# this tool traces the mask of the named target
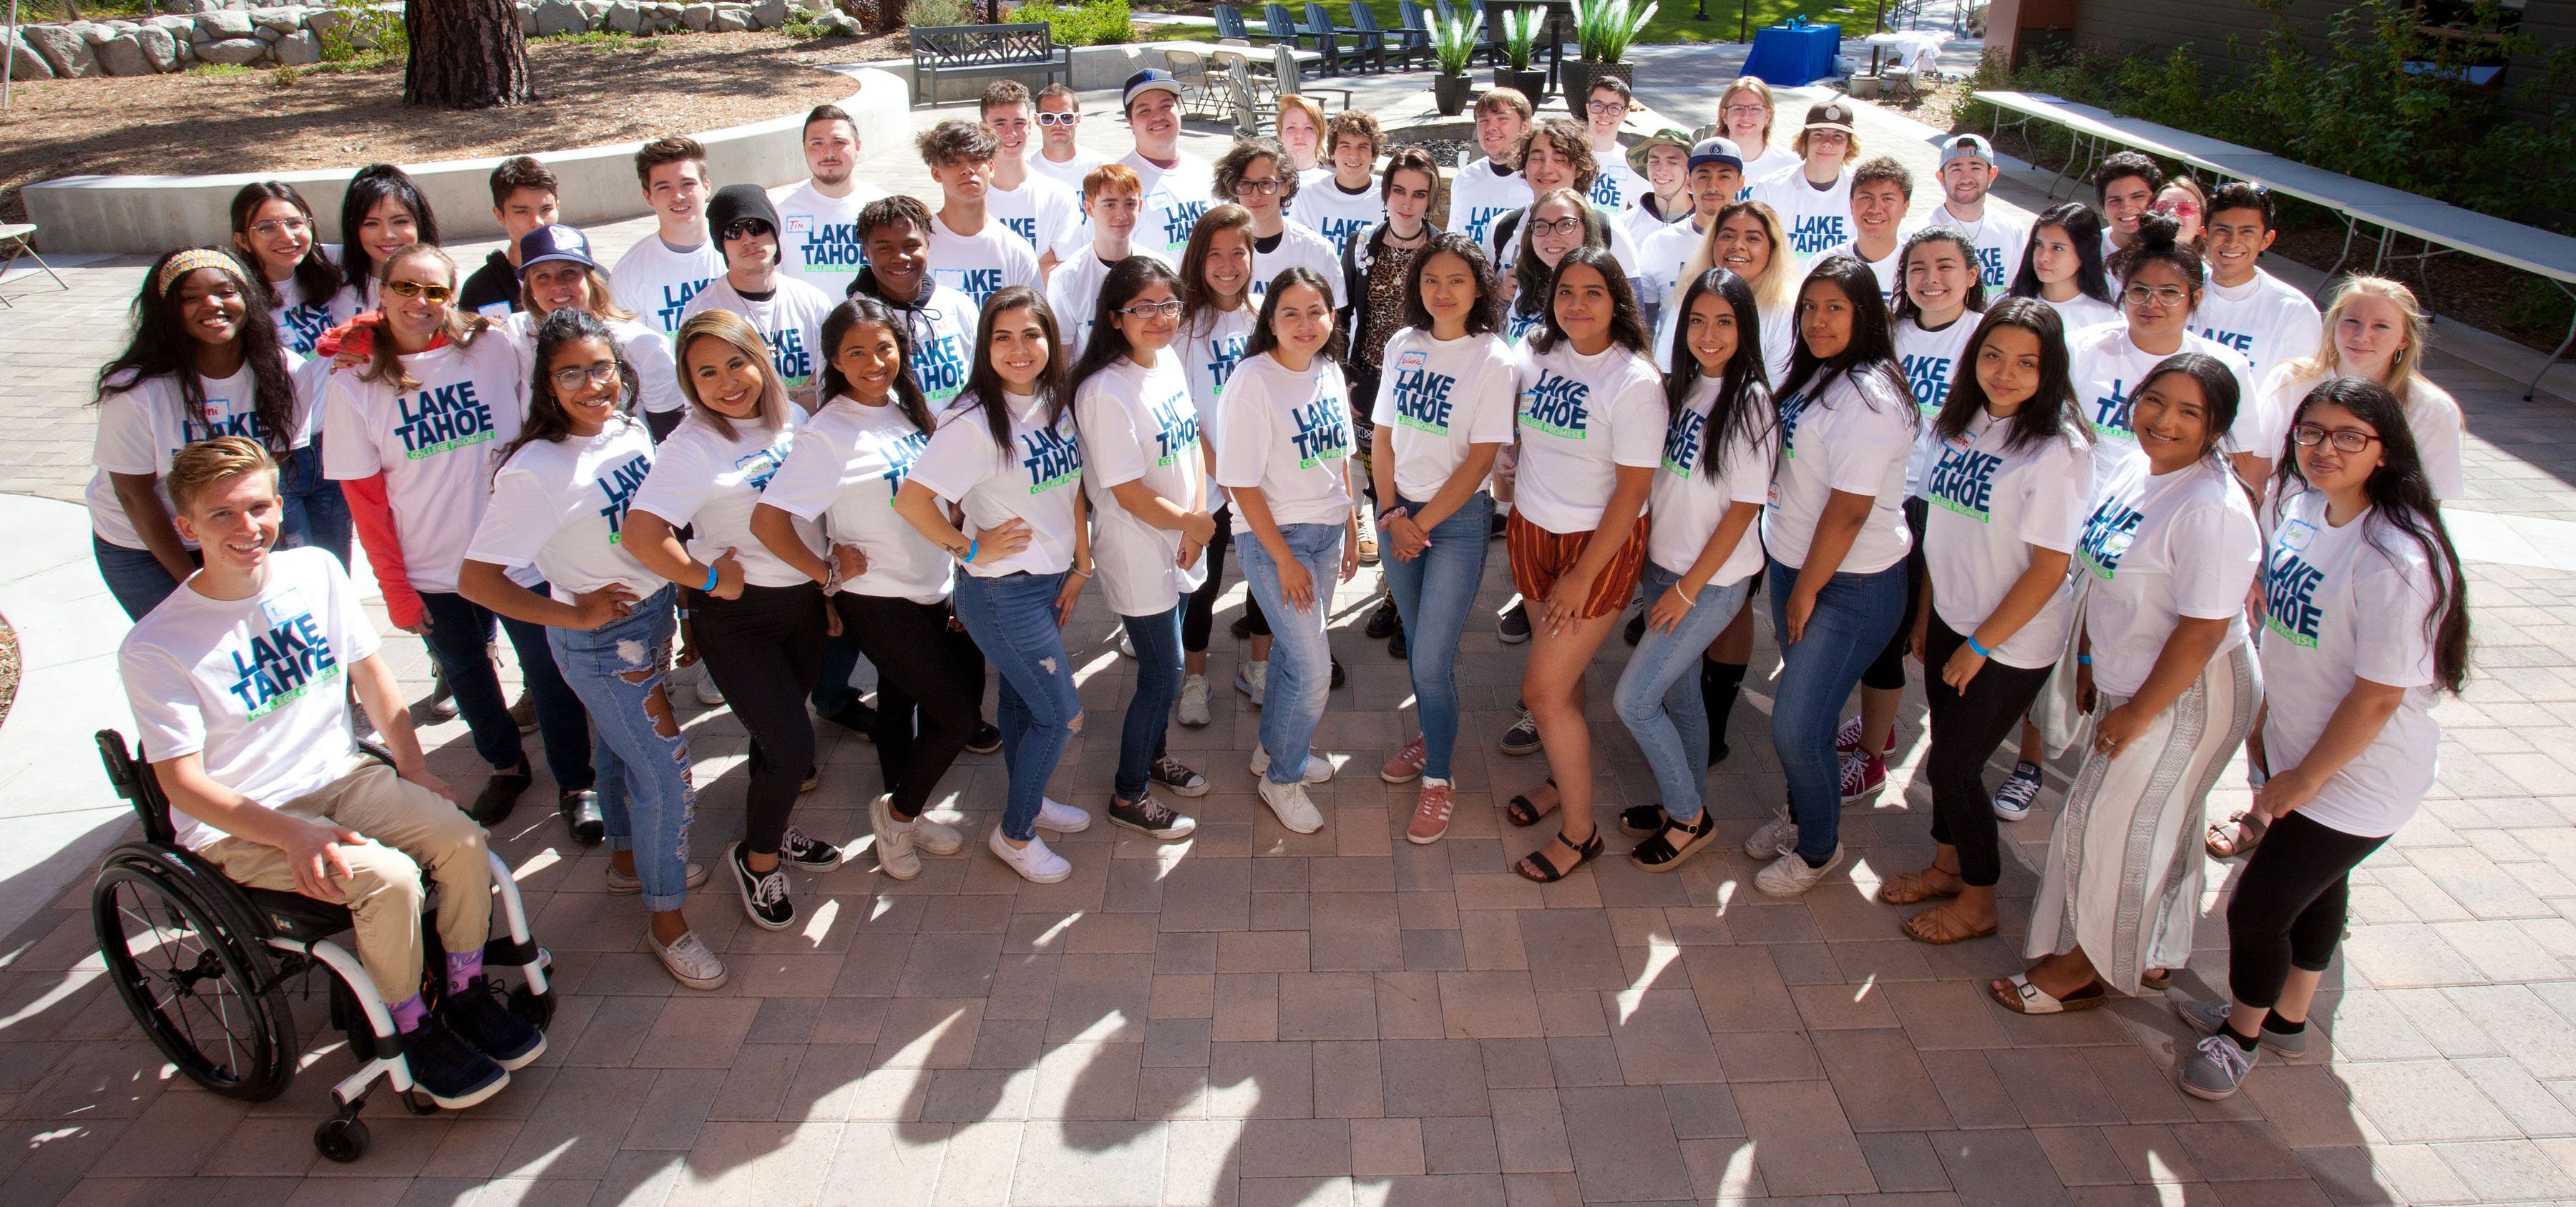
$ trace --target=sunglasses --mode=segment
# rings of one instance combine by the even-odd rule
[[[1077,124],[1082,116],[1079,112],[1040,112],[1035,115],[1035,119],[1040,126],[1064,125],[1069,126]]]
[[[765,221],[757,219],[741,219],[730,224],[722,231],[722,238],[728,240],[770,234],[773,228]]]
[[[447,286],[428,285],[406,280],[393,280],[383,283],[383,289],[387,292],[405,298],[418,298],[434,304],[446,304],[454,295],[454,290]]]

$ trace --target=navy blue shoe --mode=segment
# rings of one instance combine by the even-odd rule
[[[546,1049],[545,1037],[539,1029],[508,1008],[503,992],[487,975],[473,978],[463,990],[450,994],[440,1004],[435,1014],[456,1036],[506,1070],[517,1070],[535,1061]]]
[[[416,1088],[442,1108],[461,1111],[489,1099],[509,1084],[509,1073],[491,1057],[476,1049],[450,1029],[436,1012],[411,1031],[397,1037]]]

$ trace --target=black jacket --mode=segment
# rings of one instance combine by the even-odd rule
[[[465,311],[480,313],[484,307],[498,304],[507,306],[505,313],[516,313],[520,308],[521,285],[516,268],[500,250],[489,253],[485,262],[467,277],[459,294],[459,303]]]

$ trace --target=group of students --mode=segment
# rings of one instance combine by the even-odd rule
[[[2068,203],[2023,228],[1988,204],[1995,157],[1973,134],[1945,143],[1933,221],[1902,231],[1911,175],[1860,150],[1847,106],[1812,107],[1788,157],[1770,148],[1771,93],[1749,77],[1724,92],[1724,132],[1643,140],[1608,200],[1599,163],[1629,109],[1624,83],[1604,79],[1588,123],[1542,122],[1508,89],[1479,101],[1480,159],[1451,185],[1452,231],[1429,222],[1441,169],[1355,114],[1283,100],[1277,139],[1241,140],[1214,165],[1179,150],[1178,83],[1146,70],[1123,90],[1135,152],[1107,163],[1074,147],[1078,99],[997,83],[975,122],[941,122],[918,139],[942,203],[864,193],[854,124],[827,105],[804,128],[811,179],[777,203],[751,185],[712,189],[694,142],[656,139],[636,159],[659,229],[603,271],[534,160],[505,161],[492,184],[508,247],[463,278],[416,187],[389,166],[359,174],[332,250],[288,185],[252,184],[234,204],[235,248],[173,251],[147,273],[133,347],[104,371],[94,512],[100,569],[137,624],[124,665],[151,758],[201,764],[190,844],[266,840],[233,820],[243,801],[323,819],[348,743],[310,739],[350,705],[315,666],[378,665],[343,569],[354,528],[396,625],[424,637],[494,776],[465,814],[496,823],[532,778],[489,651],[496,621],[512,640],[573,835],[610,845],[609,891],[642,895],[652,948],[683,985],[721,987],[724,964],[688,927],[692,762],[666,687],[676,640],[752,737],[744,829],[724,868],[758,926],[796,924],[787,870],[830,871],[845,852],[791,824],[816,771],[811,708],[874,739],[886,790],[869,805],[875,862],[901,880],[966,839],[925,812],[961,752],[998,747],[1009,783],[989,852],[1039,884],[1072,872],[1044,840],[1094,820],[1045,790],[1085,715],[1061,629],[1095,577],[1138,665],[1106,811],[1112,823],[1170,842],[1196,826],[1153,794],[1209,790],[1166,746],[1167,723],[1209,724],[1205,656],[1229,548],[1248,587],[1241,689],[1263,713],[1250,761],[1266,809],[1297,834],[1327,824],[1305,789],[1336,774],[1313,740],[1340,670],[1327,643],[1333,584],[1379,561],[1388,597],[1368,628],[1409,664],[1420,731],[1380,771],[1419,788],[1407,839],[1440,841],[1456,809],[1457,655],[1497,533],[1520,598],[1498,631],[1530,646],[1509,753],[1545,752],[1549,776],[1505,808],[1513,825],[1560,827],[1513,870],[1552,883],[1604,853],[1582,674],[1634,603],[1614,708],[1644,751],[1661,799],[1620,813],[1637,867],[1670,872],[1717,838],[1705,788],[1753,650],[1752,596],[1765,593],[1782,660],[1770,720],[1788,800],[1744,842],[1766,895],[1806,893],[1841,864],[1840,811],[1882,788],[1909,655],[1926,667],[1935,860],[1884,885],[1911,938],[1942,945],[1996,933],[2001,821],[2027,815],[2050,743],[2096,717],[2033,906],[2028,971],[1992,985],[2005,1007],[2048,1014],[2164,983],[2189,954],[2202,849],[2253,856],[2230,912],[2233,1006],[2185,1015],[2213,1033],[2183,1077],[2195,1093],[2232,1093],[2260,1038],[2291,1047],[2342,922],[2345,874],[2409,817],[2434,775],[2433,697],[2466,674],[2465,590],[2436,503],[2458,493],[2459,409],[2420,373],[2424,320],[2401,285],[2354,277],[2323,316],[2254,263],[2272,237],[2271,199],[2246,184],[2174,196],[2151,160],[2114,156],[2095,181],[2104,212]],[[456,796],[421,769],[409,723],[370,671],[350,679],[422,808]],[[2256,809],[2201,830],[2202,801],[2240,745],[2253,749]],[[301,833],[280,863],[314,892],[325,839]],[[878,669],[874,714],[854,721],[847,673],[862,655]],[[2022,763],[1990,794],[1984,765],[2019,730]],[[980,719],[986,661],[1000,677],[999,726]]]

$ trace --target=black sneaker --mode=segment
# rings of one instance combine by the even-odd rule
[[[1330,688],[1337,689],[1344,687],[1346,677],[1344,668],[1336,656],[1331,660],[1330,669]]]
[[[1633,647],[1640,643],[1645,632],[1648,618],[1648,609],[1641,609],[1636,616],[1631,619],[1624,629],[1623,636],[1626,644]]]
[[[1161,784],[1182,797],[1196,797],[1205,795],[1211,787],[1204,776],[1167,754],[1155,760],[1150,768],[1149,777],[1153,782]]]
[[[1366,636],[1373,640],[1384,640],[1399,630],[1401,623],[1400,613],[1389,596],[1382,598],[1378,606],[1367,619],[1365,629]]]
[[[476,821],[488,828],[509,816],[518,798],[533,784],[533,772],[524,755],[516,768],[494,772],[467,812]]]
[[[1523,756],[1541,751],[1543,744],[1535,725],[1534,716],[1523,706],[1518,712],[1516,722],[1501,740],[1500,747],[1503,754],[1514,756]]]
[[[1002,736],[996,725],[980,721],[966,745],[967,752],[982,755],[989,755],[1001,750]]]
[[[504,994],[488,974],[473,978],[463,990],[450,994],[436,1007],[435,1015],[457,1037],[508,1071],[520,1069],[537,1060],[546,1050],[546,1038],[538,1028],[508,1008]]]
[[[1529,640],[1532,633],[1526,601],[1516,604],[1502,616],[1498,624],[1498,638],[1506,644],[1519,644]]]
[[[413,1030],[397,1036],[414,1086],[438,1106],[452,1110],[463,1110],[483,1102],[507,1086],[511,1076],[498,1063],[453,1032],[434,1012]]]
[[[1148,792],[1132,803],[1120,803],[1114,797],[1107,812],[1110,820],[1116,825],[1146,834],[1159,840],[1169,841],[1186,837],[1195,831],[1196,821],[1192,818],[1169,809]]]
[[[785,870],[783,854],[780,864],[767,873],[754,873],[745,862],[745,848],[738,841],[728,850],[727,863],[732,872],[746,913],[756,925],[771,931],[783,931],[795,923],[795,911]]]
[[[846,858],[846,853],[836,845],[804,834],[797,827],[791,826],[784,831],[779,854],[782,862],[802,870],[816,872],[828,872],[837,869]]]
[[[863,701],[856,701],[826,716],[825,719],[850,731],[863,740],[873,742],[873,728],[876,716],[875,709]]]
[[[559,796],[558,810],[572,838],[582,846],[595,846],[604,840],[604,818],[596,790],[585,790],[566,791]]]

